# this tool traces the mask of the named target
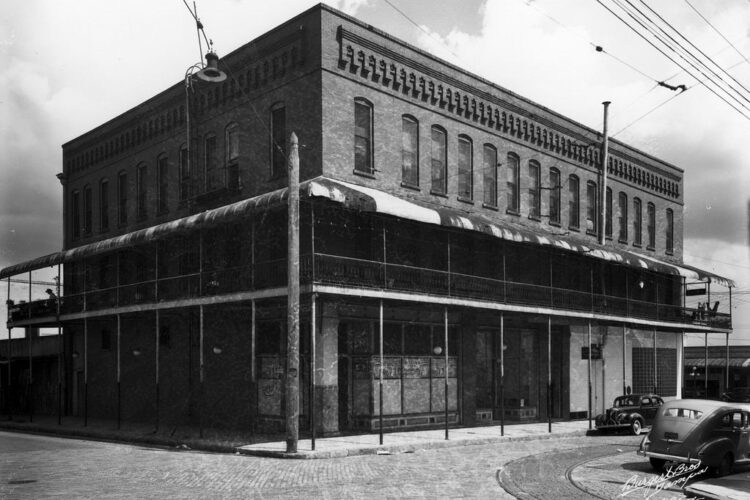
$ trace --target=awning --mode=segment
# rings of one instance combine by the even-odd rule
[[[354,210],[383,214],[413,221],[480,232],[509,241],[553,247],[636,268],[655,272],[682,276],[690,280],[715,282],[726,287],[735,287],[734,281],[690,266],[678,265],[633,252],[590,246],[550,231],[533,230],[510,221],[497,222],[478,214],[469,214],[456,209],[432,205],[404,199],[379,190],[323,177],[318,177],[300,184],[301,197],[325,198]],[[272,192],[172,221],[97,242],[41,257],[0,270],[0,279],[37,269],[75,260],[197,229],[212,227],[218,224],[231,222],[259,211],[285,204],[287,199],[287,187]]]
[[[730,357],[728,361],[728,366],[733,367],[746,368],[750,367],[750,358],[732,358]],[[726,357],[708,357],[708,367],[725,367],[727,363]],[[696,367],[703,367],[706,365],[705,358],[689,358],[685,359],[683,365],[687,367],[695,366]]]

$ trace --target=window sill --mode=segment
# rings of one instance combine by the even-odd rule
[[[457,196],[457,201],[468,204],[472,205],[475,203],[471,199],[459,196]]]
[[[493,205],[485,203],[483,203],[482,206],[484,208],[495,211],[499,211],[499,209],[497,205]]]
[[[353,174],[356,175],[372,179],[376,178],[374,174],[374,173],[360,171],[358,170],[353,170]]]
[[[626,245],[628,244],[628,240],[626,239],[618,239],[618,243]]]
[[[421,191],[419,186],[417,185],[401,182],[401,187],[412,190],[417,191]]]
[[[516,216],[520,216],[520,212],[519,212],[515,210],[510,209],[506,209],[506,214]]]
[[[634,241],[633,246],[633,247],[640,248],[642,248],[642,244],[640,243],[635,243]]]
[[[580,227],[576,226],[570,226],[567,228],[571,231],[576,232],[580,232]]]
[[[538,222],[541,222],[541,217],[536,215],[529,215],[528,218],[530,220]]]
[[[650,251],[654,251],[656,250],[655,246],[648,246],[647,245],[646,250]]]
[[[673,256],[674,254],[674,250],[666,250],[665,253],[666,255]]]
[[[430,193],[431,195],[440,197],[445,198],[447,199],[448,197],[447,193],[435,191],[431,190]]]
[[[553,221],[551,220],[547,223],[551,226],[558,227],[558,228],[561,227],[561,223],[557,221]]]
[[[164,210],[159,210],[156,215],[158,216],[162,216],[167,214],[169,213],[169,209],[162,209]]]
[[[587,235],[594,236],[598,237],[598,232],[593,230],[587,229],[586,232]]]

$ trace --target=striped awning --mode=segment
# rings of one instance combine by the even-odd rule
[[[498,238],[519,243],[548,246],[640,269],[662,273],[682,276],[690,280],[712,282],[728,287],[735,287],[734,281],[693,267],[675,264],[633,252],[587,245],[552,231],[533,230],[510,221],[497,222],[479,214],[471,214],[455,209],[402,198],[379,190],[325,177],[318,177],[301,183],[300,192],[302,197],[327,199],[354,210],[383,214],[413,221],[485,233]],[[234,221],[260,211],[286,204],[288,191],[286,187],[278,190],[217,208],[90,244],[59,252],[0,269],[0,279],[37,269],[75,260],[197,229],[207,228]]]
[[[750,358],[735,358],[730,357],[728,363],[728,367],[750,368]],[[689,367],[693,366],[698,368],[706,366],[706,358],[686,358],[684,361],[684,366]],[[727,364],[727,359],[724,357],[708,357],[708,367],[725,367]]]

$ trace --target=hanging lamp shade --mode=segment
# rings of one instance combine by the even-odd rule
[[[206,54],[206,66],[197,73],[197,77],[203,81],[212,82],[221,82],[227,79],[227,75],[218,68],[218,55],[214,52],[211,51]]]

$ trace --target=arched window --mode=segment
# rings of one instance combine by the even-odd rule
[[[656,214],[655,205],[652,203],[648,203],[647,208],[647,216],[648,246],[649,249],[655,249],[656,243],[655,244],[656,234]]]
[[[627,243],[628,239],[628,198],[626,192],[620,192],[618,196],[619,216],[619,242],[623,243]]]
[[[531,159],[528,164],[529,186],[528,190],[529,212],[529,218],[535,219],[539,219],[541,215],[541,169],[539,163]]]
[[[168,158],[165,153],[157,157],[157,169],[156,173],[157,177],[157,212],[160,214],[168,212],[168,182],[169,178],[168,165]]]
[[[606,190],[606,200],[605,198],[606,206],[605,236],[611,239],[613,235],[613,194],[612,189],[608,187]]]
[[[204,138],[204,149],[203,153],[204,167],[204,176],[205,182],[204,187],[206,193],[218,189],[222,186],[221,177],[221,173],[218,168],[217,149],[217,145],[216,136],[213,134],[207,134]]]
[[[666,252],[671,255],[674,251],[674,213],[671,208],[666,210]]]
[[[598,230],[598,226],[597,222],[598,216],[598,193],[597,184],[593,181],[588,181],[587,184],[586,198],[587,204],[586,210],[587,216],[586,222],[587,226],[586,229],[588,234],[596,234]]]
[[[354,102],[354,168],[355,172],[370,174],[374,174],[373,161],[373,109],[372,104],[362,98],[357,98]]]
[[[445,130],[437,126],[431,127],[431,192],[437,194],[443,195],[447,194],[447,136]]]
[[[483,148],[483,177],[484,205],[491,207],[497,207],[497,151],[495,147],[489,144],[485,144]]]
[[[136,175],[136,196],[137,218],[139,220],[144,220],[147,216],[147,204],[148,188],[147,190],[148,174],[147,167],[144,163],[137,167]]]
[[[179,151],[179,170],[178,174],[179,180],[179,200],[181,204],[186,202],[190,196],[191,176],[188,154],[188,150],[186,145],[182,145]]]
[[[83,232],[87,235],[91,234],[92,230],[92,213],[93,207],[92,192],[92,187],[88,184],[84,186],[83,197]]]
[[[71,203],[72,225],[72,232],[73,238],[79,238],[81,235],[81,216],[80,193],[78,190],[73,190],[71,196]]]
[[[402,183],[407,186],[415,187],[419,187],[419,128],[418,121],[413,117],[406,115],[402,116]]]
[[[100,231],[105,232],[109,230],[109,183],[107,179],[101,179],[99,187],[99,213]]]
[[[458,139],[458,195],[459,199],[468,200],[473,200],[473,152],[471,139],[467,136],[461,135]]]
[[[568,183],[569,199],[569,227],[577,231],[580,227],[580,183],[579,178],[575,175],[570,175]]]
[[[117,188],[118,200],[118,226],[126,226],[128,222],[128,214],[127,210],[128,206],[128,186],[127,171],[121,171],[118,175],[118,184]]]
[[[507,201],[507,211],[513,214],[518,215],[520,212],[520,184],[519,180],[520,172],[520,161],[518,156],[513,153],[509,153],[507,157]]]
[[[634,198],[633,202],[634,204],[633,216],[634,232],[634,245],[638,246],[642,245],[642,201],[638,198]]]
[[[557,225],[561,224],[561,177],[560,172],[556,167],[551,167],[549,174],[549,220],[550,224]]]
[[[240,185],[239,178],[239,125],[236,123],[230,123],[225,130],[225,164],[227,183],[227,188],[231,190],[238,190]]]

